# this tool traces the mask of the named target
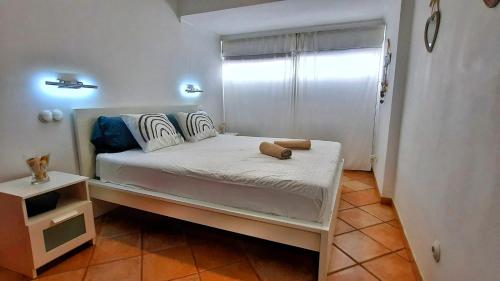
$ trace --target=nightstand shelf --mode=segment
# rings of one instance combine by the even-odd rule
[[[88,178],[59,172],[49,172],[50,182],[31,186],[30,177],[24,178],[0,184],[0,219],[4,224],[0,229],[0,266],[26,275],[35,279],[37,275],[36,269],[42,266],[82,244],[90,241],[95,242],[95,230],[93,218],[92,203],[89,198],[87,183]],[[55,208],[32,216],[28,216],[27,201],[50,192],[54,192],[58,194],[59,199]]]
[[[32,225],[38,223],[38,222],[47,220],[49,218],[56,217],[69,212],[75,209],[85,205],[87,204],[87,201],[85,201],[77,199],[65,199],[65,200],[58,202],[56,209],[51,210],[28,218],[27,225]]]

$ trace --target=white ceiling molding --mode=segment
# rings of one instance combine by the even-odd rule
[[[283,1],[281,0],[208,0],[180,0],[178,3],[178,15],[181,16],[197,14],[216,11],[222,10],[242,7],[255,5],[268,3],[271,2]]]
[[[294,29],[313,26],[333,25],[335,24],[383,19],[385,14],[384,4],[385,0],[286,0],[262,4],[228,9],[207,12],[182,16],[181,21],[187,24],[222,35],[231,35],[263,32],[273,30],[279,30]]]
[[[231,35],[222,35],[220,40],[234,40],[248,38],[256,38],[260,37],[281,35],[285,34],[298,33],[310,32],[321,31],[336,30],[356,28],[370,27],[377,26],[385,26],[385,20],[381,18],[379,19],[369,20],[336,24],[320,25],[286,29],[264,31],[262,32],[246,33]]]

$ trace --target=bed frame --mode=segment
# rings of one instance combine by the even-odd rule
[[[327,277],[329,260],[332,241],[340,198],[340,189],[343,167],[343,160],[339,162],[337,175],[334,182],[334,191],[332,205],[325,223],[318,223],[294,219],[219,205],[166,194],[152,191],[138,190],[127,186],[101,182],[95,179],[95,157],[94,148],[90,141],[93,125],[98,116],[116,116],[122,113],[146,113],[169,112],[194,112],[200,108],[196,105],[162,106],[74,109],[74,125],[79,165],[80,175],[90,177],[89,184],[90,196],[95,199],[130,207],[166,216],[237,233],[281,243],[319,252],[318,281],[325,281]]]

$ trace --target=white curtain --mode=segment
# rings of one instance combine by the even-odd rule
[[[292,104],[293,70],[293,60],[289,55],[280,57],[260,59],[224,61],[223,66],[223,78],[225,121],[227,130],[250,136],[262,136],[291,137],[290,133],[293,127],[290,121],[293,115],[291,108]]]
[[[244,39],[231,41],[224,44],[224,55],[226,59],[223,64],[224,112],[227,130],[250,136],[262,136],[291,137],[290,133],[293,127],[290,121],[293,115],[291,108],[293,101],[294,58],[292,54],[296,44],[296,39],[294,35],[282,35],[252,39]]]
[[[373,130],[380,64],[381,46],[383,39],[383,31],[378,27],[374,29],[354,29],[331,32],[316,32],[223,42],[223,77],[225,120],[227,130],[238,132],[243,135],[275,137],[302,138],[337,141],[342,143],[346,169],[363,170],[371,170],[370,155],[372,151]]]
[[[380,55],[380,49],[355,49],[353,50],[307,53],[299,55],[297,71],[297,87],[294,112],[296,136],[306,138],[337,141],[342,143],[346,169],[367,170],[371,169],[370,155],[372,154],[372,142],[376,100],[378,85],[378,74]]]

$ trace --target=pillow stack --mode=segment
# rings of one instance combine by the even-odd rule
[[[182,143],[186,140],[190,142],[194,142],[218,135],[212,120],[206,112],[202,111],[198,111],[193,113],[180,112],[173,114],[156,113],[150,114],[123,114],[119,117],[110,117],[100,116],[95,123],[91,141],[94,145],[97,153],[113,153],[120,152],[141,147],[144,152],[149,152]]]

